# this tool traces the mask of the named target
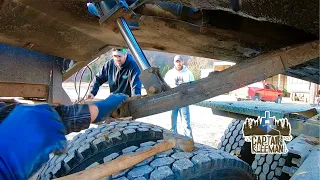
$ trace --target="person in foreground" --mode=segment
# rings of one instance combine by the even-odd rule
[[[65,135],[72,132],[77,132],[89,127],[90,123],[98,123],[102,121],[106,118],[128,98],[128,96],[124,94],[112,94],[107,99],[90,104],[80,104],[68,106],[60,106],[54,107],[48,104],[28,105],[17,105],[11,112],[2,122],[0,125],[0,180],[22,180],[27,179],[41,167],[45,163],[49,160],[49,154],[53,152],[56,153],[63,153],[66,151],[67,143]]]

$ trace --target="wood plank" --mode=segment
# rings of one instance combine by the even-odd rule
[[[1,89],[0,93],[0,97],[29,97],[46,98],[48,93],[48,86],[44,84],[30,84],[16,83],[12,83],[0,82],[0,89]]]
[[[157,154],[171,149],[174,148],[177,142],[173,139],[170,139],[153,146],[141,151],[135,152],[132,154],[125,155],[117,158],[111,161],[79,172],[66,176],[56,179],[57,180],[86,180],[90,179],[92,180],[96,180],[116,174],[137,164]]]
[[[220,95],[256,82],[260,81],[278,74],[284,73],[285,69],[305,62],[315,58],[319,57],[318,49],[319,45],[319,40],[280,50],[270,53],[239,63],[223,71],[217,72],[213,72],[206,78],[187,84],[182,85],[169,91],[152,96],[141,98],[124,103],[122,107],[113,113],[114,117],[117,113],[120,116],[127,115],[131,115],[134,119],[151,115],[167,111],[192,104]]]

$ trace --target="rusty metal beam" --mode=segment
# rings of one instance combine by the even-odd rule
[[[120,117],[131,115],[134,119],[151,115],[163,112],[196,103],[231,91],[253,83],[281,73],[284,73],[285,69],[305,62],[315,58],[319,57],[318,47],[319,49],[319,41],[314,41],[303,44],[290,47],[260,56],[238,64],[223,71],[211,73],[208,77],[191,83],[182,85],[167,92],[161,93],[156,95],[143,98],[140,98],[126,102],[118,110],[114,112],[113,116]]]
[[[288,25],[294,27],[298,29],[302,29],[307,32],[313,33],[319,37],[319,0],[299,1],[274,0],[266,1],[248,1],[242,1],[242,5],[241,12],[237,13],[238,15],[248,17],[259,19],[262,21],[266,20],[275,23]],[[231,11],[229,1],[223,0],[160,0],[181,4],[190,7],[194,7],[202,9],[211,9],[227,11],[235,13]],[[297,6],[299,9],[296,10]]]
[[[16,83],[12,83],[0,82],[0,89],[1,89],[0,93],[0,97],[17,97],[42,98],[46,98],[48,94],[48,86],[43,84],[30,84]]]

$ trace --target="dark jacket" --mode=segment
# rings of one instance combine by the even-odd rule
[[[132,96],[141,95],[141,90],[142,84],[138,76],[142,73],[141,72],[137,64],[133,58],[129,53],[124,64],[120,67],[116,66],[113,59],[107,62],[103,67],[101,71],[97,74],[93,83],[93,87],[91,92],[94,96],[96,95],[98,91],[100,86],[104,83],[108,81],[111,93],[121,93],[129,95],[130,97]]]

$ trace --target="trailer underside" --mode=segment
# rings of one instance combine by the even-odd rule
[[[319,84],[318,25],[318,1],[309,1],[300,5],[295,2],[276,1],[272,2],[253,2],[243,1],[242,8],[240,12],[232,12],[227,1],[217,0],[214,1],[170,1],[141,1],[142,5],[135,9],[139,26],[133,32],[140,46],[144,49],[183,54],[236,62],[236,66],[224,72],[210,75],[207,79],[190,85],[183,91],[178,90],[159,95],[159,97],[176,96],[179,103],[173,103],[168,107],[190,104],[221,94],[280,73],[285,74]],[[51,102],[60,102],[66,94],[61,87],[61,82],[89,63],[96,57],[114,47],[122,47],[126,45],[121,35],[101,26],[98,18],[88,13],[85,2],[77,0],[59,1],[46,1],[22,0],[16,1],[2,0],[0,4],[0,42],[8,45],[1,45],[1,73],[9,75],[0,77],[1,85],[15,87],[23,90],[27,85],[30,93],[34,89],[41,93],[37,96],[48,99],[51,92]],[[180,96],[188,91],[198,94],[201,90],[207,92],[187,101]],[[18,91],[12,91],[8,89],[5,93],[0,94],[0,96],[22,96],[29,97],[34,95],[26,95]],[[65,60],[72,60],[76,62],[71,68],[65,68]],[[222,78],[228,80],[222,88],[216,89],[219,85]],[[45,65],[41,65],[42,59],[47,59]],[[11,56],[17,52],[21,55]],[[37,71],[29,70],[36,67]],[[126,1],[130,4],[134,1]],[[245,76],[248,78],[236,78]],[[180,95],[174,95],[177,91]]]
[[[244,1],[240,12],[236,13],[229,8],[228,1],[221,0],[209,1],[170,1],[146,1],[134,11],[138,16],[139,28],[133,32],[142,49],[191,55],[235,62],[244,62],[254,57],[296,44],[308,42],[318,39],[319,21],[318,15],[319,3],[314,0],[302,3],[289,1],[254,2]],[[121,35],[99,25],[98,18],[88,13],[87,8],[84,1],[76,0],[43,1],[25,0],[14,1],[4,0],[0,2],[0,42],[76,61],[77,63],[62,76],[64,80],[98,56],[113,47],[126,46]],[[285,72],[293,76],[301,77],[301,70],[290,69]],[[310,73],[305,69],[302,74]],[[306,80],[311,79],[305,76]]]

